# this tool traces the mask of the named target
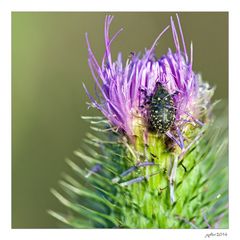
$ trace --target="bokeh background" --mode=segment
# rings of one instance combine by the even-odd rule
[[[125,29],[112,45],[113,59],[120,50],[126,60],[131,51],[138,52],[150,47],[157,36],[169,22],[170,16],[176,13],[136,13],[126,12],[103,13],[79,12],[73,13],[29,12],[12,12],[12,19],[12,228],[54,228],[59,227],[58,222],[46,213],[48,209],[61,210],[62,206],[58,202],[50,193],[50,188],[58,188],[57,183],[62,173],[68,171],[64,158],[74,158],[72,152],[80,147],[82,140],[88,129],[88,124],[81,119],[81,115],[98,115],[97,111],[93,109],[88,110],[86,104],[88,100],[82,86],[83,81],[92,91],[93,81],[87,63],[87,53],[84,33],[88,32],[92,47],[99,61],[104,53],[103,33],[105,14],[113,14],[115,18],[111,26],[112,33],[122,27]],[[188,49],[192,40],[194,48],[194,66],[195,71],[202,73],[203,79],[216,86],[215,99],[227,99],[228,95],[228,12],[216,13],[207,12],[187,13],[179,13]],[[159,42],[156,53],[159,57],[166,52],[168,47],[173,47],[172,35],[169,30]]]

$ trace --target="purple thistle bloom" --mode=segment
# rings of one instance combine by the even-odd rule
[[[147,96],[153,95],[158,82],[167,91],[174,101],[175,117],[174,123],[166,133],[166,135],[176,142],[182,148],[184,148],[184,129],[189,123],[193,125],[197,124],[202,125],[203,118],[210,101],[213,92],[206,83],[202,83],[200,76],[194,73],[192,69],[193,57],[193,49],[191,43],[190,52],[190,57],[188,56],[179,18],[177,14],[177,20],[180,33],[179,39],[173,19],[171,17],[170,26],[166,27],[159,35],[149,50],[140,58],[140,54],[132,54],[131,59],[127,60],[125,65],[123,65],[121,52],[118,55],[117,61],[113,62],[111,56],[110,45],[122,30],[121,28],[111,39],[109,36],[109,31],[110,25],[114,16],[106,16],[104,36],[105,36],[105,53],[103,57],[101,67],[98,63],[91,49],[87,33],[86,38],[89,56],[88,59],[89,66],[96,84],[101,94],[96,93],[97,101],[92,97],[84,85],[85,90],[91,101],[94,107],[100,110],[109,121],[112,126],[122,131],[132,140],[135,133],[136,125],[142,125],[146,129],[148,128],[149,120],[148,108],[145,103]],[[172,34],[176,50],[174,53],[169,49],[167,54],[158,59],[156,57],[154,51],[157,44],[162,35],[171,27]],[[180,47],[180,39],[182,41],[183,52]]]

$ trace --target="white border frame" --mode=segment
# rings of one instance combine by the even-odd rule
[[[39,240],[46,239],[71,239],[86,239],[93,240],[98,239],[110,240],[131,239],[135,240],[158,239],[172,240],[181,239],[187,240],[210,239],[237,239],[237,232],[239,232],[239,205],[240,201],[239,196],[239,181],[240,157],[236,157],[238,153],[238,138],[240,122],[239,99],[240,79],[239,75],[240,63],[238,59],[240,55],[240,28],[238,23],[240,23],[240,16],[237,1],[207,0],[196,1],[182,0],[174,0],[160,1],[148,0],[143,3],[139,1],[122,0],[117,2],[112,0],[90,0],[86,1],[66,0],[44,0],[40,1],[26,0],[1,0],[0,5],[0,58],[1,62],[0,95],[1,99],[0,104],[1,113],[0,118],[0,134],[1,160],[1,166],[0,181],[2,190],[0,200],[1,211],[0,222],[1,239],[22,239],[26,240],[31,239]],[[229,187],[230,197],[230,217],[229,221],[230,227],[228,230],[188,230],[181,229],[171,230],[157,230],[118,229],[75,230],[65,229],[23,230],[11,229],[11,12],[14,11],[140,11],[144,12],[149,11],[174,11],[178,12],[183,11],[229,11],[229,138],[230,142],[229,151],[229,179],[230,183]],[[218,237],[214,236],[207,237],[207,234],[222,233],[227,233],[227,236]]]

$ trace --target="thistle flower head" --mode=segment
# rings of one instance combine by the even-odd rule
[[[70,199],[63,197],[60,193],[53,191],[54,195],[72,212],[67,216],[50,211],[54,217],[73,227],[140,228],[207,228],[217,227],[222,218],[226,222],[227,183],[227,168],[223,168],[222,160],[225,158],[224,149],[227,145],[225,121],[218,117],[212,126],[206,122],[211,119],[209,114],[212,107],[210,101],[214,90],[201,80],[200,76],[193,71],[193,51],[192,44],[188,55],[179,19],[177,15],[178,35],[173,19],[170,19],[170,25],[163,30],[148,50],[143,55],[132,53],[124,65],[120,52],[116,61],[112,61],[110,46],[122,29],[117,32],[111,39],[109,35],[109,29],[113,16],[107,16],[105,23],[105,51],[101,65],[97,61],[91,49],[87,34],[86,35],[89,56],[88,61],[96,86],[95,97],[92,97],[84,85],[85,90],[91,101],[92,105],[101,111],[108,121],[111,127],[107,129],[101,124],[107,122],[101,117],[82,117],[94,124],[93,131],[108,132],[97,135],[88,132],[86,140],[86,149],[75,151],[76,156],[82,160],[83,166],[90,170],[86,171],[69,159],[68,164],[83,181],[83,184],[68,175],[64,175],[64,181],[60,181],[61,186],[68,194]],[[175,49],[169,49],[165,55],[158,58],[155,54],[155,48],[160,39],[167,30],[171,30]],[[114,127],[121,134],[111,134]]]
[[[136,135],[140,125],[142,132],[151,128],[151,115],[148,110],[151,109],[154,95],[160,85],[166,93],[164,97],[169,97],[173,103],[169,105],[166,101],[159,103],[156,107],[158,116],[155,116],[159,124],[159,129],[162,126],[160,122],[165,121],[168,127],[161,131],[157,129],[156,133],[164,133],[178,144],[183,149],[184,133],[190,125],[202,125],[206,118],[206,110],[209,104],[213,91],[207,84],[201,81],[200,75],[194,73],[192,69],[193,59],[193,48],[191,43],[190,52],[190,57],[188,56],[180,21],[177,14],[177,19],[180,35],[178,36],[176,28],[173,19],[170,20],[170,25],[163,30],[154,42],[150,49],[149,48],[141,58],[140,54],[131,53],[131,57],[123,64],[121,52],[116,61],[112,61],[110,46],[113,41],[122,30],[121,28],[111,39],[109,36],[109,30],[113,17],[107,16],[105,22],[105,53],[103,57],[101,67],[98,63],[91,49],[87,33],[86,36],[89,57],[88,61],[93,77],[100,92],[96,92],[96,101],[90,94],[84,84],[84,87],[94,107],[100,110],[113,126],[126,135],[131,139]],[[155,54],[155,47],[160,39],[170,27],[171,28],[175,49],[174,53],[170,48],[167,53],[158,59]],[[174,121],[170,121],[166,112],[172,111]],[[180,39],[182,43],[183,51],[180,46]]]

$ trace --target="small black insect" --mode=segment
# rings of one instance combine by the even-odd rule
[[[149,104],[148,111],[150,128],[155,131],[159,133],[165,133],[170,129],[173,124],[175,120],[176,115],[176,111],[174,106],[174,102],[171,94],[169,94],[167,90],[159,83],[157,83],[156,87],[153,94],[149,97]]]

